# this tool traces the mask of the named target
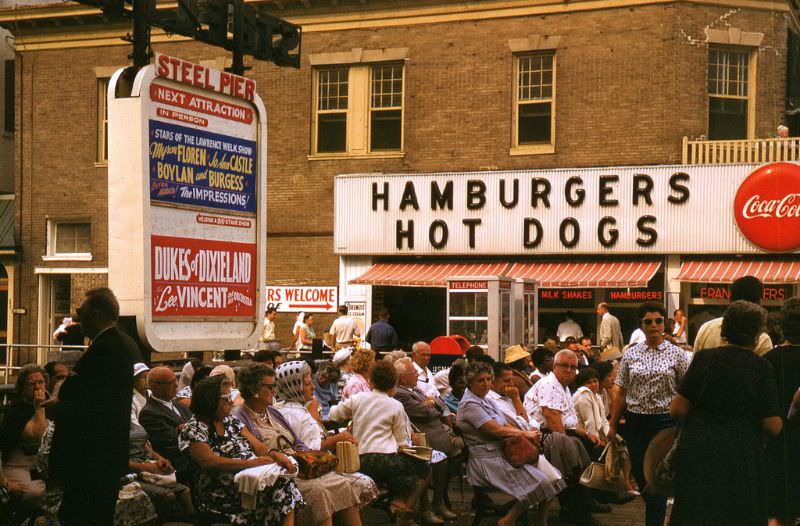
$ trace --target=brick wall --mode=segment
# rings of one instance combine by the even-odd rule
[[[768,136],[780,122],[784,104],[787,25],[783,13],[682,3],[589,11],[566,14],[331,32],[310,32],[304,35],[302,69],[296,70],[248,60],[268,111],[268,282],[275,284],[337,284],[339,262],[333,254],[333,179],[336,174],[360,172],[413,172],[680,163],[681,137],[707,134],[707,118],[705,29],[733,27],[766,34],[758,53],[757,136]],[[28,308],[29,315],[18,319],[17,333],[21,342],[36,341],[38,284],[33,267],[53,265],[40,259],[45,250],[47,217],[85,217],[92,221],[93,261],[68,263],[72,266],[107,266],[107,169],[95,166],[95,67],[127,64],[128,46],[109,47],[23,52],[18,64],[20,97],[17,150],[18,224],[23,248],[16,306]],[[311,130],[312,71],[308,62],[308,54],[356,49],[408,47],[404,122],[405,158],[321,161],[308,159]],[[531,35],[556,35],[562,37],[557,51],[556,152],[548,155],[509,156],[512,132],[513,58],[506,41]],[[197,43],[155,44],[156,50],[195,61],[208,60],[224,54],[219,50]],[[281,315],[278,332],[288,335],[294,316]],[[333,316],[319,316],[316,327],[327,327]],[[90,287],[79,277],[73,287]]]

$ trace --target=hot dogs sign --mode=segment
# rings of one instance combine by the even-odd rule
[[[131,220],[114,222],[135,190],[123,183],[135,177],[114,163],[112,128],[125,123],[110,113],[114,107],[123,108],[126,102],[113,97],[109,99],[109,183],[110,245],[109,282],[115,290],[126,289],[142,300],[128,304],[143,321],[139,331],[156,350],[172,351],[217,348],[243,348],[253,343],[263,320],[264,257],[265,207],[265,111],[252,80],[157,53],[155,63],[139,72],[140,106],[136,116],[142,152],[141,165],[136,169],[142,208],[141,231],[130,232]],[[140,288],[130,277],[132,261],[142,258],[143,282]],[[141,251],[135,252],[123,240],[133,243],[140,236]],[[112,177],[115,170],[121,171],[120,177]]]

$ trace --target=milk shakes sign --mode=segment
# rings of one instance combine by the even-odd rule
[[[790,252],[800,248],[800,166],[788,163],[773,163],[755,170],[740,186],[735,198],[734,209],[737,224],[742,233],[752,242],[765,250],[775,252]]]
[[[134,309],[149,343],[158,350],[191,350],[221,347],[244,348],[256,338],[263,310],[264,259],[265,203],[265,113],[253,80],[157,53],[154,65],[139,71],[133,96],[126,100],[110,96],[109,128],[117,133],[110,138],[109,181],[109,212],[112,217],[134,189],[124,184],[135,175],[123,173],[118,180],[112,178],[115,165],[114,151],[122,157],[125,126],[138,121],[143,155],[138,177],[142,208],[141,232],[126,233],[124,224],[110,220],[111,259],[122,269],[129,268],[133,261],[121,261],[126,250],[121,240],[139,236],[146,250],[135,256],[143,258],[144,287],[129,285],[130,277],[111,276],[118,269],[110,264],[110,282],[136,296],[142,294],[142,309]],[[131,99],[137,99],[138,107],[126,113],[124,105],[135,106]]]

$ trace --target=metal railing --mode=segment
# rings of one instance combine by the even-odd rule
[[[32,344],[0,344],[0,356],[4,352],[5,358],[0,364],[0,374],[2,377],[2,384],[8,384],[10,379],[21,367],[30,363],[35,363],[42,365],[52,360],[68,361],[72,361],[71,356],[75,359],[79,356],[81,351],[85,350],[87,346],[44,345]],[[23,350],[26,354],[25,358],[20,359],[20,354]]]
[[[733,140],[691,140],[687,137],[683,137],[682,158],[682,164],[725,164],[748,163],[761,163],[783,161],[800,161],[800,137]]]

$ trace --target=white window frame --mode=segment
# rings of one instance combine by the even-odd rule
[[[516,155],[555,154],[556,114],[557,80],[557,55],[554,49],[539,50],[522,52],[513,54],[513,86],[512,133],[510,155]],[[521,101],[519,97],[520,63],[521,59],[533,55],[548,55],[552,57],[552,85],[551,96],[537,101]],[[550,138],[549,142],[526,144],[519,144],[519,114],[520,106],[526,104],[541,104],[550,102],[551,119]]]
[[[59,220],[47,219],[47,239],[46,254],[42,258],[43,261],[91,261],[93,257],[91,252],[92,238],[92,226],[90,221],[83,219],[71,219]],[[89,238],[90,252],[57,253],[56,248],[57,244],[56,239],[58,226],[66,224],[84,224],[88,226],[89,230]]]
[[[746,47],[739,47],[721,44],[710,44],[707,56],[708,63],[706,69],[707,76],[710,63],[710,57],[712,50],[723,52],[745,54],[748,56],[747,75],[746,83],[747,95],[743,96],[720,94],[712,94],[708,88],[708,78],[706,91],[707,101],[707,110],[706,114],[707,122],[706,130],[710,133],[710,106],[712,98],[739,100],[747,100],[746,127],[746,140],[754,140],[756,133],[756,113],[757,49]]]
[[[357,159],[362,158],[396,158],[405,156],[404,148],[406,83],[406,68],[404,60],[384,60],[352,64],[326,64],[313,67],[313,83],[311,141],[311,152],[308,157],[311,160],[319,160],[341,158]],[[398,65],[402,67],[402,90],[400,110],[401,114],[401,137],[399,149],[371,151],[371,127],[373,66]],[[319,73],[323,70],[348,67],[348,94],[346,136],[346,150],[342,152],[317,152],[319,102]]]

